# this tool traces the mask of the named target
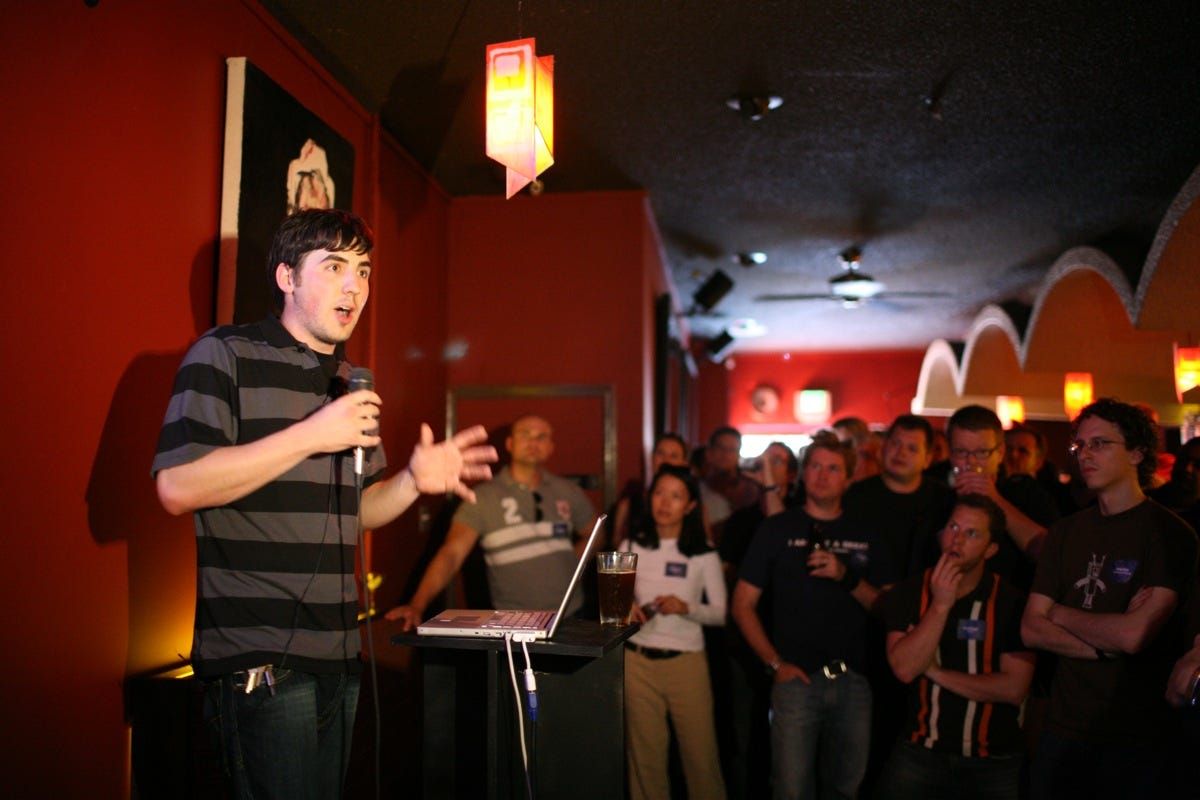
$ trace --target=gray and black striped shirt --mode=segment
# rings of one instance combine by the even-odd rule
[[[197,539],[197,596],[192,659],[197,676],[210,677],[270,663],[318,674],[356,669],[360,644],[357,622],[357,592],[354,579],[358,507],[350,452],[310,456],[263,487],[227,505],[200,510],[194,514]],[[273,317],[254,324],[220,327],[207,332],[190,348],[178,370],[151,472],[189,463],[218,448],[249,443],[279,431],[314,412],[342,393],[349,368],[340,345],[332,357],[320,356],[298,341]],[[381,447],[374,449],[365,468],[365,486],[379,476],[385,462]]]

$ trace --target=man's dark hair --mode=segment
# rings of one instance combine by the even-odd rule
[[[1035,441],[1035,447],[1039,455],[1044,456],[1047,451],[1047,439],[1041,432],[1022,425],[1016,425],[1005,433],[1007,443],[1008,437],[1019,434],[1026,434],[1032,436]]]
[[[932,450],[934,439],[934,433],[932,425],[923,417],[912,414],[904,414],[897,417],[888,428],[885,438],[890,438],[896,430],[918,431],[924,434],[927,450]]]
[[[1176,456],[1172,469],[1170,481],[1177,484],[1182,484],[1192,479],[1192,473],[1200,468],[1200,437],[1194,437],[1182,445]]]
[[[1079,426],[1086,418],[1093,417],[1109,422],[1120,430],[1126,449],[1140,451],[1143,457],[1137,468],[1138,481],[1141,486],[1148,486],[1157,467],[1158,435],[1158,428],[1143,410],[1133,405],[1122,402],[1114,398],[1100,398],[1083,409],[1072,424],[1072,439],[1077,438]]]
[[[969,405],[956,410],[947,423],[947,436],[951,438],[956,428],[974,432],[980,432],[990,430],[994,431],[997,437],[997,444],[1003,443],[1003,426],[998,416],[990,409],[977,405]]]
[[[805,448],[802,467],[807,467],[812,453],[816,450],[827,450],[843,457],[847,477],[853,476],[856,464],[857,454],[853,441],[841,442],[832,431],[819,431],[813,438],[811,443]]]
[[[842,431],[853,441],[856,446],[861,446],[870,434],[870,429],[866,421],[859,417],[849,416],[840,418],[832,423],[832,427],[834,431]]]
[[[691,511],[685,514],[677,543],[680,554],[689,557],[711,551],[713,549],[707,541],[700,504],[700,488],[697,480],[687,467],[672,465],[663,465],[653,478],[647,494],[646,509],[636,524],[632,538],[634,542],[649,549],[659,549],[660,539],[651,509],[653,494],[659,482],[665,477],[673,477],[683,482],[687,489],[689,500],[695,504]]]
[[[1002,535],[1006,533],[1006,518],[1004,513],[997,503],[987,496],[980,494],[965,494],[957,497],[954,507],[966,507],[983,511],[987,517],[990,542],[997,542]]]
[[[659,444],[665,441],[672,441],[679,444],[686,460],[689,453],[689,445],[680,434],[672,432],[664,432],[655,439],[653,449],[656,449]]]
[[[267,257],[266,269],[273,310],[277,313],[282,311],[285,296],[276,281],[276,268],[281,262],[293,269],[298,269],[305,256],[314,250],[347,251],[362,254],[370,252],[374,243],[374,234],[361,218],[351,212],[335,209],[308,209],[287,217],[275,232]]]
[[[730,426],[720,426],[712,431],[708,439],[708,446],[714,446],[718,438],[722,436],[729,435],[737,437],[740,441],[742,437],[740,432],[737,428]]]

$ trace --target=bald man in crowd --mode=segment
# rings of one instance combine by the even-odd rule
[[[421,623],[427,607],[455,576],[478,541],[482,546],[492,603],[496,608],[513,609],[555,608],[572,576],[578,558],[576,546],[590,529],[595,517],[594,507],[577,484],[544,470],[554,448],[552,425],[539,416],[527,415],[515,421],[505,445],[512,459],[493,479],[476,487],[477,504],[462,504],[455,515],[445,542],[433,558],[408,604],[387,611],[386,619],[402,621],[405,631]],[[578,586],[565,611],[571,616],[582,606],[582,590]]]

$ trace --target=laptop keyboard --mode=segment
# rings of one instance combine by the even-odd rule
[[[553,616],[553,612],[545,611],[498,611],[488,620],[480,626],[486,628],[498,628],[520,630],[540,630],[546,627]]]

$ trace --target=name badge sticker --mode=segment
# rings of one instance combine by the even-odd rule
[[[1112,563],[1112,578],[1115,583],[1125,584],[1131,580],[1136,572],[1139,565],[1139,561],[1135,559],[1128,559],[1126,560],[1114,560]]]
[[[982,641],[986,635],[986,621],[975,619],[959,619],[957,623],[957,637],[959,640]]]
[[[569,532],[568,525],[564,522],[557,522],[553,524],[553,530],[552,535],[556,538],[564,538],[568,536]]]
[[[667,562],[665,565],[665,577],[686,578],[687,572],[687,562]]]

